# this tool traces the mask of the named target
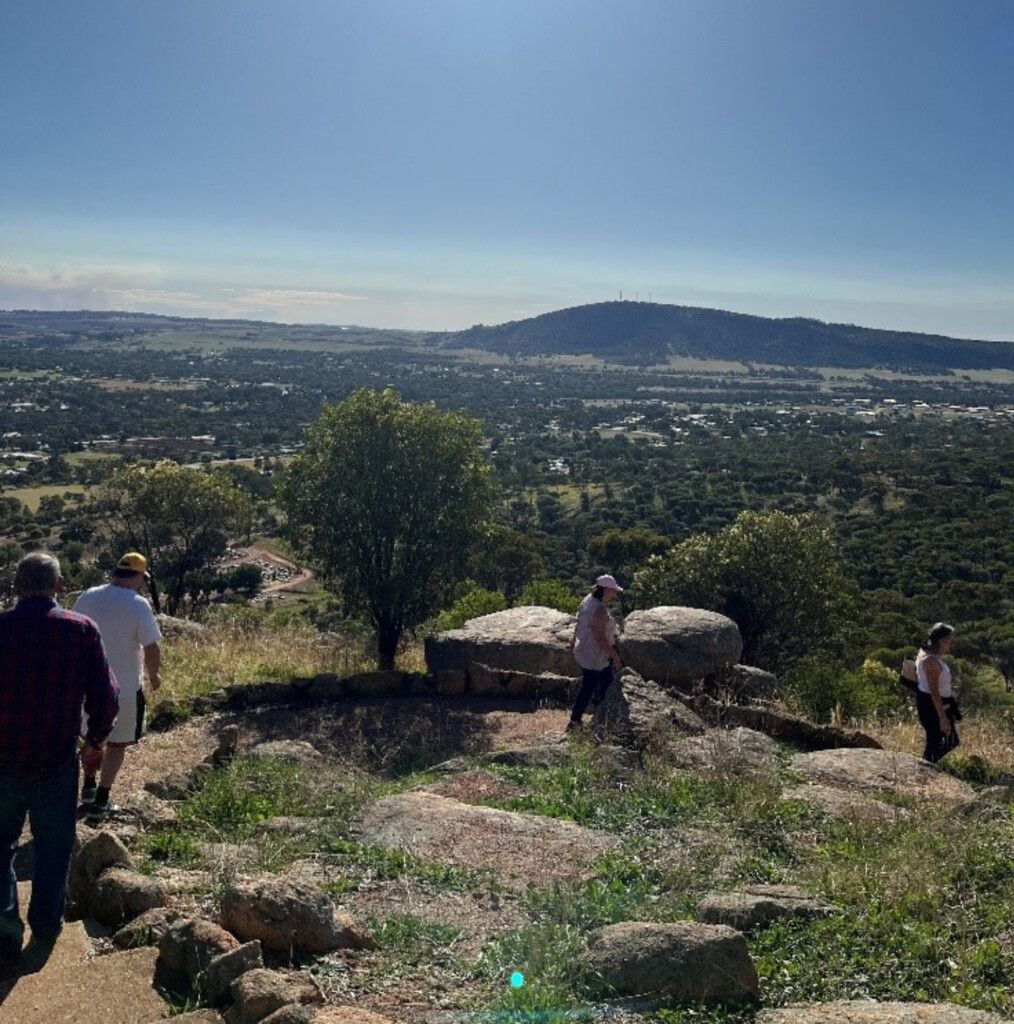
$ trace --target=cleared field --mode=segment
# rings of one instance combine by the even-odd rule
[[[42,497],[48,495],[57,495],[63,497],[69,495],[75,495],[74,499],[67,500],[82,500],[92,488],[79,485],[64,485],[41,485],[33,487],[11,488],[5,488],[0,493],[4,497],[12,497],[20,501],[33,512],[37,511]]]

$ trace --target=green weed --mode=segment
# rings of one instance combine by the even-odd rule
[[[463,934],[460,929],[438,922],[427,922],[412,914],[396,914],[379,919],[373,918],[367,919],[367,928],[382,950],[396,950],[405,962],[415,965],[438,953],[447,955]]]

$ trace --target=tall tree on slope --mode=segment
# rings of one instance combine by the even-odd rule
[[[290,464],[279,494],[294,548],[342,598],[348,608],[367,617],[375,629],[379,668],[392,669],[402,632],[419,624],[442,607],[452,586],[460,579],[470,545],[489,517],[494,492],[479,422],[458,414],[439,412],[433,404],[404,403],[395,392],[360,389],[338,405],[328,406],[307,433],[305,450]]]

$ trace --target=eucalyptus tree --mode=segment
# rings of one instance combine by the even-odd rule
[[[402,401],[393,390],[359,389],[340,403],[326,407],[317,422],[307,430],[304,449],[287,468],[279,493],[293,547],[350,609],[368,619],[375,632],[379,668],[392,669],[401,635],[440,610],[462,575],[470,547],[486,525],[492,506],[494,490],[480,423],[464,415],[439,411],[433,403],[417,404]]]
[[[152,466],[134,465],[118,471],[98,488],[86,511],[95,519],[111,565],[125,550],[138,550],[148,558],[154,610],[176,614],[186,594],[188,575],[211,566],[226,550],[230,537],[250,527],[251,504],[247,496],[221,475],[209,474],[162,459]]]

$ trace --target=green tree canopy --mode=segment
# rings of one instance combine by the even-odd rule
[[[337,405],[326,407],[316,424],[307,430],[305,450],[290,464],[279,491],[293,547],[319,572],[322,580],[337,591],[350,610],[363,614],[375,628],[379,667],[392,668],[402,631],[413,628],[440,609],[461,575],[472,542],[485,525],[492,505],[493,489],[479,422],[465,416],[437,411],[436,405],[404,403],[394,391],[359,390]]]
[[[669,539],[645,526],[641,525],[624,530],[617,527],[612,527],[592,537],[588,544],[588,550],[599,565],[606,566],[605,570],[625,579],[629,579],[629,575],[636,566],[643,564],[648,557],[665,552],[672,545]]]
[[[99,488],[89,510],[97,521],[112,563],[126,550],[136,550],[148,556],[152,580],[151,593],[156,612],[162,610],[160,590],[169,614],[176,614],[185,595],[187,575],[210,566],[225,552],[230,534],[250,523],[250,500],[223,477],[193,470],[164,459],[151,467],[131,466],[116,473]]]
[[[546,567],[545,560],[535,539],[514,529],[498,524],[491,524],[475,542],[468,561],[468,575],[484,589],[501,591],[509,603],[515,601],[525,586],[544,572]]]
[[[743,511],[731,525],[713,534],[693,536],[664,554],[651,557],[633,580],[638,606],[681,605],[700,607],[723,613],[738,623],[743,639],[743,662],[781,672],[793,661],[817,649],[833,650],[840,646],[858,588],[841,567],[830,530],[816,515],[790,515],[777,511],[763,512]]]

